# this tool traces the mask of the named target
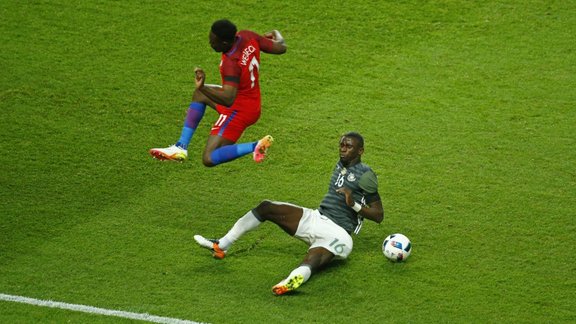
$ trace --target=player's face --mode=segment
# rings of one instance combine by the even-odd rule
[[[230,43],[223,41],[217,36],[214,33],[210,32],[209,35],[209,42],[214,51],[219,52],[221,53],[226,52],[231,48]]]
[[[341,138],[339,148],[340,159],[341,163],[345,166],[353,165],[360,161],[360,157],[364,150],[363,148],[359,146],[358,140],[352,137],[347,137],[345,136]]]

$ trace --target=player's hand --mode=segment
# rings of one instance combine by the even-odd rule
[[[264,33],[263,36],[264,37],[271,40],[273,44],[272,48],[265,51],[266,53],[279,54],[284,54],[287,50],[286,44],[284,39],[278,30],[272,30],[272,31]]]
[[[197,67],[196,67],[194,71],[195,73],[195,82],[196,88],[201,88],[204,86],[205,78],[205,73],[201,68]]]
[[[354,201],[352,195],[352,193],[350,189],[345,187],[342,187],[336,190],[337,193],[345,195],[346,202],[349,207],[350,205],[350,207],[354,205]]]
[[[277,42],[284,42],[284,40],[282,36],[278,30],[273,30],[264,34],[264,37],[268,38]]]
[[[267,32],[263,34],[265,35],[262,35],[266,38],[270,39],[275,40],[275,36],[274,32],[270,31],[272,32]]]

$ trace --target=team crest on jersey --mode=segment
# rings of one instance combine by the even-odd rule
[[[350,173],[347,178],[348,181],[350,182],[354,182],[356,179],[355,175],[352,173]]]

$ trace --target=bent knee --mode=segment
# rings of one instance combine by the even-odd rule
[[[265,210],[270,209],[273,204],[274,206],[274,203],[270,200],[266,199],[262,201],[261,201],[259,205],[256,208],[260,210]]]
[[[192,97],[192,101],[200,102],[204,102],[206,97],[198,88],[196,88],[193,93]]]
[[[274,210],[275,206],[277,206],[275,203],[270,200],[264,200],[259,203],[257,207],[255,208],[254,209],[257,215],[262,218],[266,218],[266,214],[267,215],[271,214]]]
[[[204,166],[209,167],[213,167],[217,164],[214,164],[210,156],[211,155],[204,155],[202,159],[202,162]]]

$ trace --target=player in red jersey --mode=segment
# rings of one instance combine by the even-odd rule
[[[207,105],[217,111],[219,116],[213,125],[204,151],[202,160],[204,165],[210,167],[233,160],[253,152],[254,161],[258,163],[264,159],[267,150],[273,140],[270,135],[266,135],[260,141],[235,144],[246,128],[258,121],[261,111],[261,99],[259,81],[260,51],[271,54],[284,54],[287,49],[283,38],[279,31],[274,30],[263,35],[247,30],[238,31],[235,25],[228,20],[219,20],[213,23],[209,35],[210,46],[217,52],[222,53],[220,68],[222,85],[215,85],[205,84],[205,72],[200,68],[195,68],[195,83],[196,87],[189,107],[180,138],[176,144],[166,148],[155,148],[150,150],[150,154],[157,159],[182,161],[187,159],[187,148],[198,125],[204,114]]]

